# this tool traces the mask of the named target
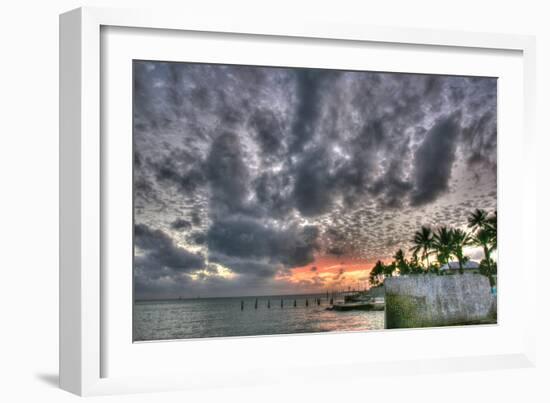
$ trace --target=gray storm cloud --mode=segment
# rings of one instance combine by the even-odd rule
[[[143,296],[171,295],[182,290],[198,286],[204,293],[238,289],[237,280],[217,276],[211,265],[220,264],[238,275],[239,285],[261,289],[274,285],[274,277],[292,267],[311,264],[316,254],[376,259],[391,256],[395,244],[410,242],[411,234],[419,225],[462,224],[471,207],[496,209],[496,79],[470,77],[196,64],[134,61],[134,156],[136,245],[142,253],[136,258],[136,294]]]

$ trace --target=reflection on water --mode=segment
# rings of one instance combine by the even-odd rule
[[[193,338],[302,333],[337,331],[350,331],[384,329],[384,312],[350,311],[344,312],[326,311],[327,303],[326,296],[301,296],[267,297],[258,297],[258,309],[254,308],[256,297],[239,298],[210,298],[169,301],[139,301],[135,303],[134,316],[134,337],[136,341]],[[322,298],[320,307],[315,303],[316,298]],[[244,309],[241,311],[241,301],[244,301]],[[282,297],[284,307],[280,307]],[[271,308],[267,308],[269,299]],[[309,306],[305,307],[307,298]],[[295,299],[297,307],[293,307]]]

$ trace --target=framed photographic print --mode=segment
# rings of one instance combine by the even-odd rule
[[[534,39],[521,36],[377,28],[316,22],[220,21],[132,10],[80,9],[61,15],[61,139],[60,381],[63,388],[78,394],[100,394],[218,386],[287,380],[312,368],[337,369],[310,376],[344,377],[348,371],[367,376],[373,371],[429,371],[529,366],[533,359],[533,324],[526,315],[536,296],[514,293],[514,283],[535,273],[534,257],[526,252],[527,235],[534,225],[531,145]],[[365,344],[381,347],[365,351]]]

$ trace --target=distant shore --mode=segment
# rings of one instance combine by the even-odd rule
[[[190,300],[209,299],[247,299],[251,298],[266,299],[271,298],[275,299],[280,298],[296,297],[317,296],[322,296],[326,297],[327,293],[325,292],[319,292],[315,293],[289,294],[263,295],[235,296],[204,296],[173,298],[166,298],[144,299],[134,299],[134,302],[153,302],[176,301]],[[351,290],[349,291],[328,292],[329,298],[332,294],[334,296],[357,292],[362,292],[366,290]]]

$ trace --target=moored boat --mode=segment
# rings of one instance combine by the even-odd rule
[[[360,301],[339,303],[333,305],[331,309],[338,311],[360,310],[375,311],[379,311],[384,310],[384,298],[372,298],[372,299]]]

